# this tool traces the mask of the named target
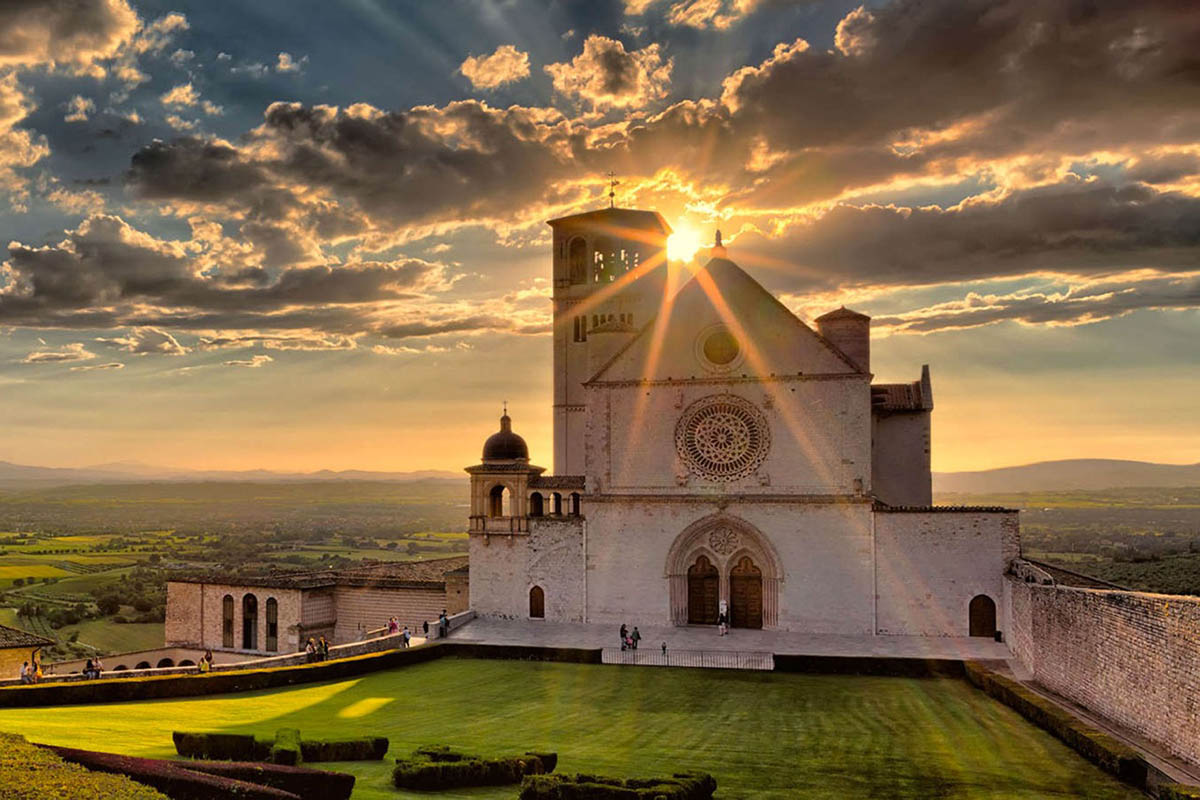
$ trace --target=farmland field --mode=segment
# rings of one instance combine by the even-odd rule
[[[798,675],[447,659],[343,681],[279,690],[185,700],[5,710],[2,727],[41,742],[158,757],[173,756],[171,731],[181,729],[254,733],[270,737],[280,727],[298,727],[308,738],[387,735],[392,747],[384,761],[331,764],[329,768],[353,772],[358,778],[354,797],[363,800],[433,796],[393,790],[388,780],[391,760],[423,745],[442,742],[484,755],[557,750],[560,771],[649,776],[688,770],[710,771],[718,780],[718,798],[982,798],[1010,800],[1081,797],[1097,800],[1131,800],[1140,796],[1013,712],[961,680]],[[512,787],[436,793],[438,798],[512,798]]]

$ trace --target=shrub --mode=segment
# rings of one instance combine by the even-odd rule
[[[968,680],[974,685],[1049,732],[1086,758],[1122,780],[1139,788],[1145,788],[1148,769],[1147,763],[1139,752],[1083,722],[1065,709],[1015,681],[1002,676],[975,662],[967,662],[965,666]]]
[[[299,730],[294,728],[285,728],[277,730],[274,744],[270,752],[271,763],[294,766],[301,762],[301,744]]]
[[[1158,786],[1158,795],[1159,800],[1200,800],[1200,786],[1173,783]]]
[[[165,760],[138,758],[115,754],[49,746],[46,748],[65,760],[96,771],[125,775],[141,783],[159,790],[174,800],[207,800],[216,797],[244,800],[299,800],[299,796],[282,790],[225,777],[205,774],[188,769],[185,764]]]
[[[135,782],[125,776],[91,772],[79,765],[65,762],[51,751],[30,744],[23,737],[0,732],[0,785],[6,800],[40,800],[51,797],[69,797],[73,800],[167,800],[164,795],[152,788]],[[65,786],[70,786],[70,794],[66,795],[63,790]]]
[[[453,762],[465,760],[478,760],[479,756],[468,755],[458,751],[452,750],[448,745],[425,745],[414,751],[414,755],[431,761],[444,762]]]
[[[389,747],[389,740],[385,737],[364,737],[363,738],[336,740],[302,740],[300,744],[303,761],[312,762],[378,760],[383,759]]]
[[[625,779],[580,774],[573,776],[551,775],[535,775],[525,779],[519,796],[520,800],[661,800],[710,800],[716,789],[716,781],[710,774],[675,774],[671,778]]]
[[[297,795],[304,800],[345,800],[350,797],[355,783],[355,775],[301,767],[251,762],[215,761],[208,762],[197,761],[186,764],[186,768],[191,771],[200,772],[272,787]]]
[[[425,791],[477,786],[493,786],[519,783],[525,776],[544,774],[547,770],[540,758],[532,754],[491,759],[472,759],[453,761],[434,761],[422,758],[397,760],[393,773],[393,782],[396,787]]]
[[[266,760],[270,755],[272,744],[247,734],[213,733],[194,733],[177,731],[172,734],[177,753],[181,756],[200,759],[234,761],[247,759],[257,761]]]

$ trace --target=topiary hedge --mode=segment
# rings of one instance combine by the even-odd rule
[[[301,741],[301,751],[304,762],[322,762],[379,760],[383,759],[389,747],[389,740],[385,737],[362,737],[364,738],[329,740],[313,740],[305,739]]]
[[[200,772],[272,787],[295,794],[304,800],[347,800],[351,795],[355,782],[355,776],[348,774],[315,769],[250,762],[216,761],[193,761],[186,764],[188,771]]]
[[[1049,732],[1086,758],[1122,780],[1139,788],[1146,788],[1148,764],[1137,750],[1090,726],[1062,707],[1013,680],[1000,675],[977,662],[965,662],[966,676],[971,683]]]
[[[1200,786],[1181,784],[1180,783],[1160,785],[1158,788],[1158,800],[1200,800]]]
[[[95,771],[125,775],[142,784],[153,787],[174,800],[210,800],[214,798],[234,798],[238,800],[301,800],[299,795],[279,789],[222,776],[206,774],[188,769],[186,763],[154,759],[137,758],[115,754],[80,750],[47,745],[47,749],[63,759]]]
[[[717,785],[712,775],[702,774],[676,774],[669,778],[623,779],[582,774],[572,776],[552,775],[534,775],[524,780],[519,796],[520,800],[711,800]]]
[[[443,760],[431,760],[418,753],[413,759],[397,759],[393,774],[393,782],[396,787],[401,788],[426,791],[478,786],[493,786],[520,783],[526,776],[543,774],[553,768],[553,763],[548,767],[541,757],[533,754],[487,759],[472,757],[463,757],[453,760],[453,756],[462,755],[447,750],[436,752],[434,756]]]
[[[299,730],[295,728],[283,728],[276,732],[275,740],[270,752],[270,761],[276,765],[296,766],[301,760],[301,743]]]
[[[302,739],[297,729],[280,729],[273,741],[245,734],[189,732],[173,731],[172,736],[178,755],[197,759],[239,761],[267,761],[280,764],[295,764],[306,762],[381,760],[389,749],[389,740],[385,737],[369,737],[327,740]],[[285,736],[284,749],[277,750],[281,736]],[[291,750],[295,748],[295,760],[292,760]]]
[[[166,796],[153,788],[136,782],[125,776],[95,772],[73,763],[68,763],[49,750],[30,744],[22,736],[0,732],[0,789],[5,800],[44,800],[48,798],[60,798],[64,800],[167,800]]]

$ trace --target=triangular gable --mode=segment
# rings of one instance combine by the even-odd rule
[[[731,260],[714,258],[678,291],[668,311],[661,311],[650,324],[591,379],[598,382],[700,378],[810,374],[844,374],[861,372],[845,355],[810,328]],[[718,367],[705,360],[702,340],[722,325],[738,340],[739,354],[726,368]]]

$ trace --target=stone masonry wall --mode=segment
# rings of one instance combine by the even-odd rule
[[[392,616],[396,616],[401,627],[407,625],[416,635],[420,635],[422,621],[434,623],[443,609],[447,608],[445,591],[438,589],[350,587],[338,586],[336,597],[337,619],[334,641],[339,644],[360,641],[364,631],[385,627]]]
[[[1013,639],[1029,649],[1023,656],[1037,683],[1164,746],[1174,754],[1200,765],[1200,598],[1194,597],[1049,586],[1010,580],[1014,606],[1030,613],[1014,614],[1015,625],[1031,627]]]

